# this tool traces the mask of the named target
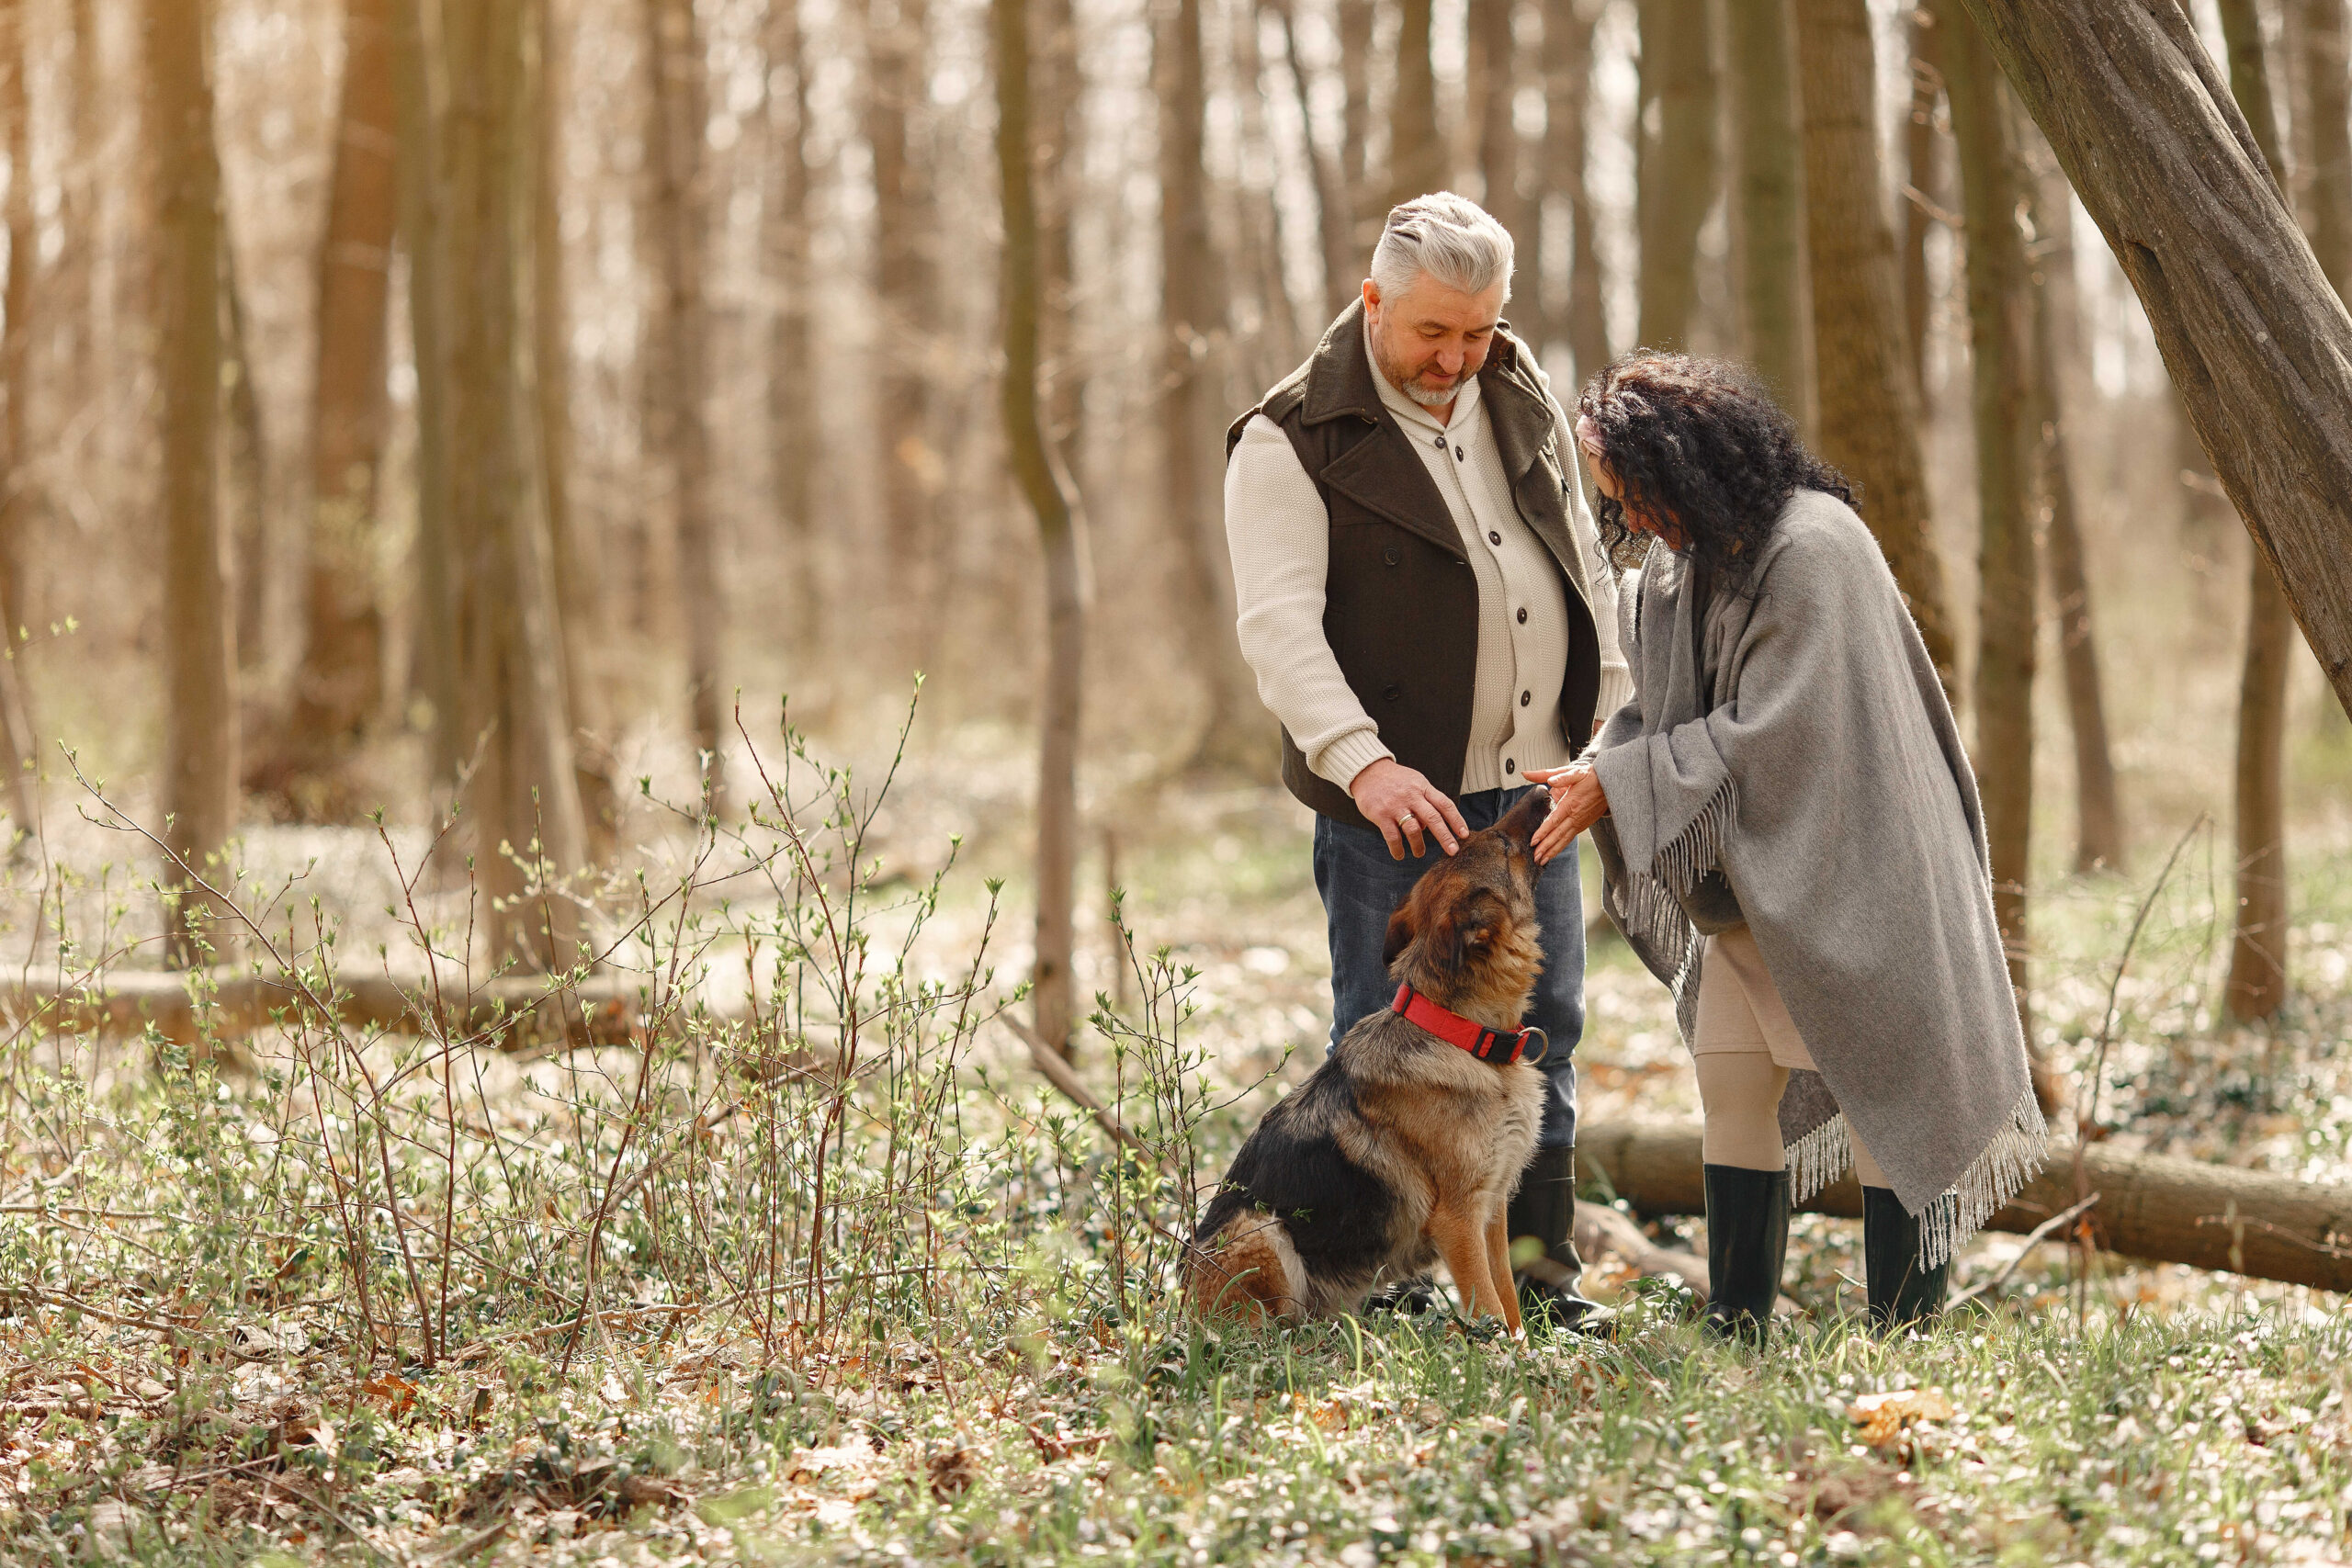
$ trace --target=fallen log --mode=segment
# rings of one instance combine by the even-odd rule
[[[2082,1151],[2082,1191],[2099,1195],[2083,1217],[2098,1247],[2130,1258],[2172,1263],[2340,1292],[2352,1291],[2352,1186],[2312,1183],[2278,1175],[2160,1156],[2131,1154],[2095,1143]],[[1597,1178],[1645,1216],[1704,1213],[1700,1124],[1695,1122],[1633,1122],[1580,1128],[1577,1151],[1586,1179]],[[1988,1223],[1988,1229],[2027,1235],[2078,1201],[2075,1146],[2056,1145],[2041,1173]],[[1850,1173],[1804,1205],[1805,1211],[1859,1218],[1861,1190]]]
[[[308,993],[281,980],[228,968],[188,972],[111,971],[99,977],[23,978],[0,983],[0,1008],[11,1030],[36,1023],[50,1032],[115,1038],[139,1036],[152,1025],[168,1041],[195,1045],[206,1029],[217,1039],[249,1034],[279,1018],[315,1017],[321,1011]],[[572,1045],[627,1044],[640,1037],[647,1010],[642,982],[634,977],[593,975],[583,981],[552,987],[545,976],[505,976],[476,985],[470,991],[446,989],[436,1006],[451,1032],[493,1038],[504,1051],[560,1041]],[[430,985],[380,975],[338,977],[332,998],[336,1020],[347,1028],[423,1033],[437,1002]]]

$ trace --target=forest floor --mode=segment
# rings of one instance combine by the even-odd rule
[[[1265,789],[1102,792],[1138,958],[1121,983],[1095,844],[1080,973],[1107,1006],[1079,1043],[1078,1069],[1139,1136],[1128,1156],[1042,1085],[996,1011],[1019,1009],[1027,912],[1013,829],[1026,760],[980,739],[916,758],[870,819],[859,783],[792,797],[807,829],[705,843],[639,822],[642,874],[601,890],[621,964],[708,1004],[668,1018],[653,1052],[351,1034],[291,1017],[250,1042],[98,1041],[19,1027],[0,1097],[0,1561],[388,1563],[887,1561],[2226,1563],[2352,1562],[2352,1329],[2334,1295],[1980,1236],[1956,1266],[1957,1291],[2007,1277],[1928,1333],[1884,1343],[1860,1331],[1857,1226],[1800,1216],[1787,1285],[1802,1309],[1761,1356],[1703,1338],[1677,1287],[1598,1266],[1588,1283],[1626,1313],[1620,1341],[1503,1340],[1438,1314],[1262,1332],[1188,1323],[1168,1291],[1173,1238],[1250,1124],[1319,1054],[1329,977],[1299,809]],[[2245,1031],[2215,1021],[2227,933],[2227,845],[2197,828],[2162,886],[2145,877],[2060,880],[2035,890],[2037,1032],[2076,1093],[2125,1145],[2342,1180],[2352,1133],[2352,831],[2329,822],[2297,842],[2296,997],[2275,1027]],[[465,889],[419,879],[413,919],[390,853],[417,864],[423,836],[279,829],[250,836],[243,868],[272,937],[244,958],[326,988],[338,963],[412,974],[463,928]],[[1607,939],[1594,945],[1580,1073],[1586,1122],[1696,1111],[1662,991]],[[20,881],[10,935],[47,962],[148,963],[128,852],[85,834]],[[2103,1083],[2088,1082],[2113,991]]]

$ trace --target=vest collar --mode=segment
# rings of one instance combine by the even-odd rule
[[[1520,364],[1521,346],[1506,322],[1499,322],[1487,358],[1478,373],[1481,397],[1507,477],[1514,485],[1533,468],[1546,442],[1554,437],[1554,421],[1550,404]],[[1329,325],[1308,364],[1301,416],[1310,425],[1351,414],[1373,423],[1396,423],[1384,405],[1367,348],[1364,306],[1360,295]]]
[[[1543,1030],[1532,1026],[1515,1032],[1495,1031],[1443,1008],[1405,983],[1400,985],[1390,1010],[1417,1026],[1463,1050],[1483,1063],[1506,1066],[1521,1062],[1530,1037],[1542,1039],[1544,1050],[1532,1060],[1540,1063],[1548,1053],[1548,1037]]]

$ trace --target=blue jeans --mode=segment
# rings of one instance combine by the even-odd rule
[[[1424,856],[1395,861],[1379,831],[1317,817],[1314,841],[1314,876],[1326,910],[1332,974],[1333,1013],[1332,1047],[1361,1019],[1390,1005],[1396,993],[1382,958],[1388,918],[1442,852],[1430,837]],[[1551,1049],[1541,1066],[1549,1084],[1538,1146],[1563,1149],[1575,1144],[1576,1090],[1573,1055],[1584,1024],[1585,942],[1577,856],[1572,852],[1556,858],[1541,871],[1535,893],[1544,961],[1526,1021],[1545,1031]],[[1472,793],[1456,803],[1473,831],[1494,825],[1525,792],[1525,787]]]

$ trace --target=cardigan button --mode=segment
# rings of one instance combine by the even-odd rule
[[[1498,531],[1490,530],[1487,536],[1491,545],[1498,547],[1502,541]]]
[[[1401,560],[1401,555],[1397,548],[1392,546],[1384,550],[1383,558],[1385,565],[1392,568],[1398,566]]]
[[[1392,703],[1399,700],[1401,696],[1401,686],[1392,683],[1385,688],[1383,694],[1385,699]]]
[[[1506,758],[1504,763],[1504,771],[1507,775],[1516,773],[1515,759]]]
[[[1524,707],[1530,705],[1532,702],[1532,691],[1523,691],[1521,699],[1521,705]]]
[[[1515,613],[1518,623],[1523,625],[1528,622],[1528,612],[1525,607],[1521,607]]]

